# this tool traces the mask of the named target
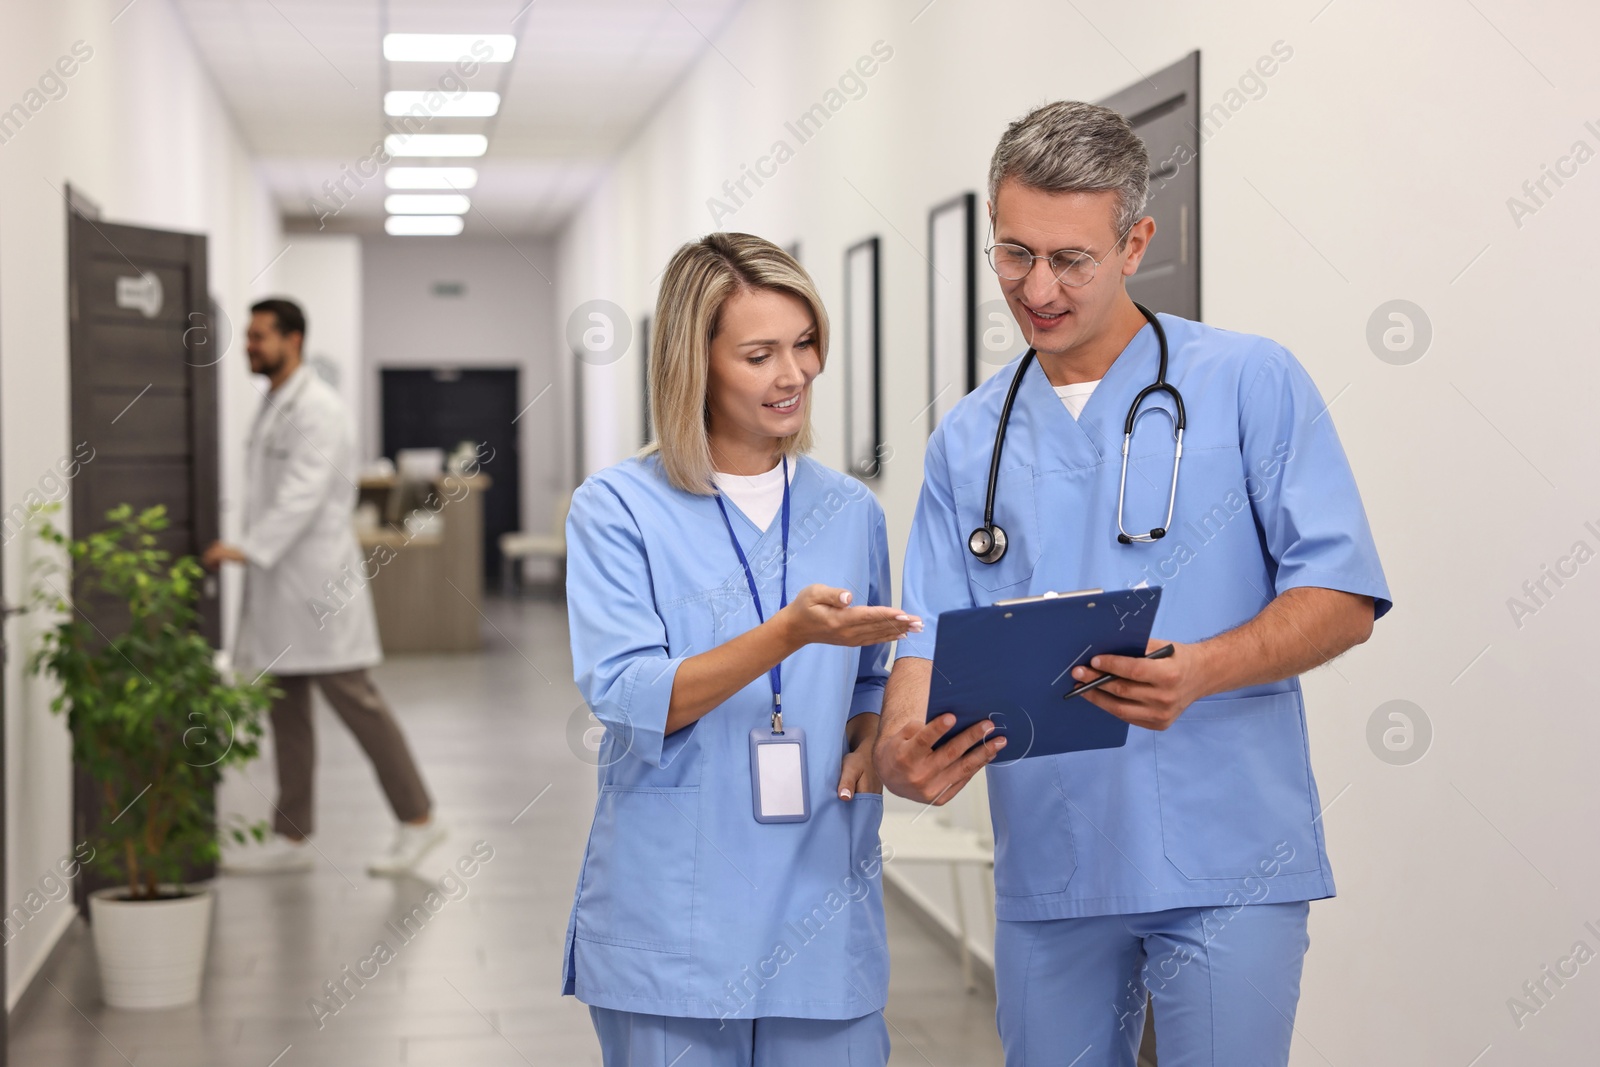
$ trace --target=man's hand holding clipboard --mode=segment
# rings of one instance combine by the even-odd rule
[[[1107,654],[1093,657],[1087,667],[1077,667],[1072,672],[1073,679],[1080,683],[1067,697],[1080,697],[1131,725],[1159,731],[1167,729],[1189,705],[1202,694],[1195,686],[1197,653],[1195,646],[1151,639],[1145,657],[1132,657]]]

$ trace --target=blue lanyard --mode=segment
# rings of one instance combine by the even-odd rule
[[[782,547],[782,578],[780,611],[787,606],[787,575],[790,502],[790,488],[786,455],[782,461],[783,472],[782,523],[781,531]],[[759,621],[765,622],[758,591],[752,570],[733,528],[720,492],[715,497],[748,584]],[[781,661],[768,671],[773,693],[773,719],[775,732],[781,732]]]

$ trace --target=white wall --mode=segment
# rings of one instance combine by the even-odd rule
[[[0,0],[0,110],[22,100],[42,75],[79,40],[93,52],[65,83],[65,94],[42,105],[0,149],[0,429],[3,434],[3,501],[7,509],[18,502],[60,458],[69,454],[65,207],[59,192],[68,181],[99,203],[108,221],[208,233],[212,292],[234,321],[267,278],[256,278],[279,251],[276,214],[254,176],[245,149],[169,0],[40,3]],[[72,849],[69,744],[63,724],[48,712],[51,690],[22,670],[42,619],[24,617],[7,625],[11,654],[5,668],[8,841],[5,907],[16,905]],[[243,440],[254,397],[244,368],[242,340],[237,335],[222,370],[223,498],[235,500]],[[8,946],[8,1005],[14,1002],[72,915],[70,903],[54,903],[37,915]],[[27,569],[34,552],[30,537],[18,537],[5,546],[4,598],[14,603],[24,598]],[[237,533],[237,513],[224,512],[224,534]]]
[[[362,337],[363,313],[361,239],[353,235],[320,235],[295,233],[284,236],[284,252],[270,274],[275,293],[296,301],[306,313],[308,326],[303,355],[325,379],[333,381],[352,417],[359,419],[366,403]]]
[[[1297,352],[1330,400],[1368,508],[1398,606],[1368,645],[1306,678],[1315,763],[1340,897],[1315,905],[1294,1063],[1465,1064],[1492,1045],[1482,1063],[1578,1062],[1590,1048],[1600,977],[1574,978],[1519,1028],[1506,1002],[1581,940],[1598,950],[1600,865],[1591,834],[1600,812],[1592,765],[1600,733],[1583,670],[1600,612],[1600,578],[1582,568],[1517,624],[1507,601],[1580,542],[1600,550],[1600,506],[1593,501],[1595,363],[1586,337],[1600,199],[1600,162],[1583,166],[1518,225],[1506,201],[1581,141],[1600,149],[1600,76],[1587,53],[1600,28],[1593,9],[1571,4],[1304,2],[1109,3],[785,3],[751,0],[640,135],[562,235],[556,329],[581,301],[605,297],[635,314],[653,303],[654,279],[677,244],[715,227],[706,201],[772,145],[878,39],[894,56],[722,226],[803,243],[803,259],[837,314],[844,247],[871,233],[883,237],[886,465],[880,485],[898,565],[920,481],[926,397],[926,209],[983,181],[989,154],[1005,122],[1046,99],[1103,97],[1199,47],[1204,107],[1216,102],[1279,40],[1294,52],[1202,147],[1203,312],[1212,324],[1276,337]],[[634,447],[638,373],[633,358],[585,371],[588,469],[620,459]],[[1433,323],[1432,348],[1408,367],[1380,362],[1364,339],[1369,315],[1395,297],[1419,303]],[[1368,718],[1389,699],[1414,700],[1433,723],[1432,750],[1409,767],[1384,764],[1368,746]],[[819,459],[840,464],[842,390],[836,373],[818,382]],[[935,877],[921,882],[936,905],[949,906]]]
[[[564,461],[569,422],[553,344],[554,250],[545,240],[466,235],[449,238],[368,238],[363,240],[364,441],[368,458],[381,454],[380,373],[384,367],[516,367],[520,373],[519,419],[522,528],[539,532],[549,530],[560,496],[570,489],[570,465]],[[461,283],[461,296],[438,296],[432,291],[435,282]],[[483,224],[469,216],[468,227]]]

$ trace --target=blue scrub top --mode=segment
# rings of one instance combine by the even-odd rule
[[[925,631],[900,639],[896,655],[933,658],[940,612],[1050,591],[1159,585],[1163,591],[1153,637],[1195,643],[1249,621],[1280,592],[1309,585],[1371,596],[1380,617],[1392,604],[1354,479],[1328,413],[1307,373],[1286,349],[1269,340],[1162,314],[1170,351],[1168,378],[1183,394],[1187,421],[1172,529],[1150,544],[1118,544],[1116,514],[1124,418],[1135,395],[1156,378],[1159,349],[1153,326],[1145,324],[1111,366],[1076,421],[1065,409],[1036,360],[1027,370],[1012,410],[993,513],[1010,540],[1001,561],[985,565],[967,551],[968,533],[980,526],[996,423],[1016,360],[960,401],[937,427],[926,450],[925,475],[904,566],[902,607],[925,620]],[[1126,747],[1019,760],[987,770],[996,847],[997,916],[1002,920],[1036,920],[1334,896],[1298,680],[1294,678],[1197,700],[1164,732],[1131,727]],[[1124,527],[1141,534],[1165,519],[1173,456],[1172,423],[1156,412],[1139,420],[1130,452]],[[1173,409],[1165,394],[1154,394],[1145,405]]]
[[[806,646],[782,664],[784,723],[805,730],[811,818],[802,823],[760,824],[753,817],[749,740],[751,728],[771,726],[772,692],[767,672],[691,726],[662,736],[678,665],[758,625],[755,607],[715,497],[684,492],[669,485],[656,455],[624,461],[587,479],[575,493],[567,522],[569,619],[576,683],[606,733],[600,751],[599,796],[566,937],[563,990],[594,1006],[648,1014],[705,1018],[791,1017],[850,1020],[881,1009],[886,1001],[888,964],[881,893],[881,795],[862,793],[847,803],[836,796],[849,717],[881,708],[890,647]],[[789,597],[813,582],[854,590],[853,604],[891,602],[883,509],[863,483],[800,457],[791,484]],[[781,603],[781,515],[763,532],[725,499],[769,619]]]

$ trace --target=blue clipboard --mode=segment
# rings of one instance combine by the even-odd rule
[[[994,605],[940,613],[926,720],[952,712],[958,721],[934,747],[975,723],[989,718],[1007,742],[993,762],[1006,764],[1026,757],[1119,747],[1126,743],[1128,724],[1079,697],[1064,699],[1077,685],[1070,672],[1097,655],[1145,656],[1160,601],[1161,588],[1149,585],[1138,589],[1054,594],[1001,601]]]

